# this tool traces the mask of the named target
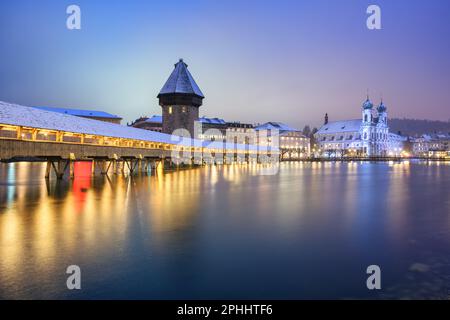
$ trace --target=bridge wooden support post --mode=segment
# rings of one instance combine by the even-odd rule
[[[142,163],[142,159],[138,159],[137,162],[137,170],[138,174],[141,174],[142,172],[142,166],[143,168]]]
[[[113,161],[115,160],[102,160],[101,163],[101,174],[104,175],[108,175],[109,171],[113,164]]]
[[[126,166],[129,170],[130,175],[132,173],[132,169],[127,159],[123,159],[124,166],[123,171],[124,174],[125,172],[125,164]]]
[[[163,172],[165,167],[165,158],[161,158],[161,159],[157,165],[157,169],[156,172],[157,174],[160,169],[162,173]]]
[[[93,178],[95,175],[96,162],[94,158],[91,162],[91,168],[92,172],[91,173]]]
[[[73,166],[73,165],[70,160],[62,160],[60,159],[56,160],[48,159],[46,168],[45,177],[47,179],[49,179],[51,174],[52,168],[55,173],[57,179],[60,180],[63,178],[65,172],[69,166]],[[70,177],[73,177],[73,167],[71,167]],[[55,162],[57,163],[55,166]]]
[[[108,168],[106,160],[102,160],[101,163],[101,174],[103,175],[107,175],[109,167]]]
[[[67,168],[70,162],[70,160],[60,160],[58,161],[57,172],[57,179],[60,180],[62,179]]]
[[[45,179],[49,179],[50,177],[50,175],[52,167],[52,162],[49,160],[47,160],[46,170],[45,175]]]
[[[149,172],[149,168],[151,170],[150,160],[147,158],[145,158],[144,161],[144,173],[147,174],[151,174],[151,172]]]
[[[74,177],[74,161],[70,160],[68,160],[69,162],[69,175],[72,180]]]
[[[129,158],[131,159],[123,159],[124,162],[127,166],[129,170],[130,175],[136,172],[136,170],[138,166],[138,160],[136,160]]]
[[[159,161],[155,160],[150,160],[150,173],[156,175],[159,163]]]
[[[117,161],[118,160],[115,159],[111,160],[112,164],[112,174],[116,175],[117,173]]]
[[[125,161],[123,160],[122,159],[119,163],[119,168],[122,175],[126,174],[125,173]]]

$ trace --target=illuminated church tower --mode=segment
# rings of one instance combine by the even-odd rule
[[[190,73],[187,68],[189,66],[180,59],[172,73],[158,95],[159,103],[162,108],[162,115],[163,121],[162,132],[172,134],[177,129],[185,129],[190,132],[191,137],[197,137],[194,133],[194,123],[199,119],[199,108],[202,104],[204,98],[203,94]]]

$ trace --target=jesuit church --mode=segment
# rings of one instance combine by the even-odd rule
[[[328,122],[328,115],[325,116],[325,122],[315,135],[320,148],[320,152],[322,156],[334,157],[345,156],[365,156],[374,157],[393,156],[400,155],[403,149],[403,137],[389,132],[387,109],[382,100],[376,108],[367,96],[367,100],[362,104],[362,115],[361,119],[339,121],[333,122]]]

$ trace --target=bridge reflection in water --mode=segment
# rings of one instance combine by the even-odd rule
[[[46,169],[44,163],[20,163],[0,164],[0,296],[8,298],[186,298],[315,298],[432,297],[448,297],[446,289],[450,279],[448,195],[450,190],[450,165],[443,163],[401,162],[382,163],[282,163],[278,174],[270,176],[258,175],[260,165],[209,166],[152,176],[143,175],[122,175],[83,177],[83,172],[89,175],[89,168],[81,167],[80,174],[72,180],[46,180],[41,178]],[[365,286],[365,267],[375,263],[382,267],[384,290],[380,293],[369,292]],[[67,291],[65,269],[73,263],[82,268],[82,291]],[[419,263],[425,265],[429,272],[409,271]]]

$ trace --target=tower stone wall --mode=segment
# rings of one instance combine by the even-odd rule
[[[195,123],[199,118],[199,108],[202,104],[204,98],[203,94],[190,73],[187,68],[189,66],[180,59],[166,83],[158,95],[159,103],[162,109],[162,133],[174,134],[175,130],[180,129],[186,129],[194,139],[198,137],[194,130]]]

